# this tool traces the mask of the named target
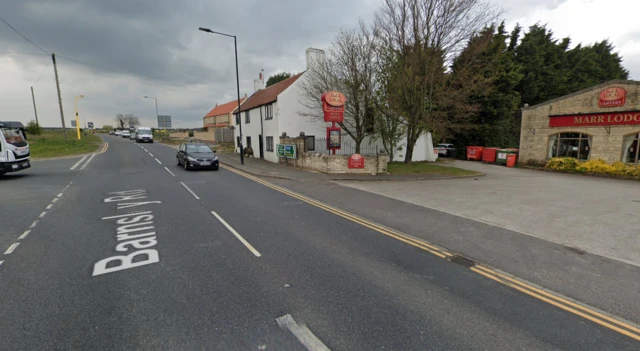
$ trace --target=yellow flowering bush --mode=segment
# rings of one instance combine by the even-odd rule
[[[640,178],[640,165],[632,165],[621,162],[615,162],[610,164],[601,159],[592,160],[581,162],[573,158],[553,158],[547,162],[546,168],[554,170],[563,171],[573,171],[581,173],[590,173],[605,174],[617,176],[623,176]]]

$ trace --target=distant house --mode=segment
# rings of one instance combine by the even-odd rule
[[[308,48],[306,52],[306,70],[287,79],[265,88],[262,73],[254,82],[254,93],[241,105],[240,116],[236,113],[236,124],[242,124],[243,147],[251,147],[254,157],[277,163],[278,159],[275,145],[279,143],[279,138],[284,132],[288,136],[295,137],[304,131],[308,149],[316,151],[316,140],[321,144],[326,135],[326,127],[330,125],[318,119],[303,117],[312,113],[301,101],[303,97],[303,91],[302,87],[307,77],[306,73],[314,62],[325,60],[325,54],[323,50]],[[427,133],[419,138],[414,151],[413,161],[435,160],[431,135]],[[379,150],[383,150],[381,141],[367,138],[362,144],[375,152],[377,144]],[[236,152],[239,152],[240,131],[237,125],[234,131]],[[351,138],[343,132],[342,138],[345,142],[355,144]],[[403,160],[403,152],[398,150],[395,155],[395,160]]]
[[[216,106],[203,117],[203,126],[206,131],[213,132],[218,128],[222,128],[226,129],[235,125],[234,114],[238,107],[238,100],[234,100],[220,105],[216,104]],[[247,95],[240,100],[240,104],[243,104],[247,99]],[[229,140],[221,140],[231,142],[233,138],[229,137]],[[224,133],[230,135],[234,133],[230,131],[229,133]],[[224,135],[221,132],[216,134]]]

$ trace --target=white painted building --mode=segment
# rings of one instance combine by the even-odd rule
[[[243,146],[252,148],[254,157],[277,163],[278,159],[274,145],[279,144],[279,137],[285,132],[287,136],[296,137],[303,131],[309,139],[326,137],[326,127],[330,125],[320,120],[316,120],[300,115],[310,110],[302,103],[301,86],[307,78],[305,71],[264,89],[264,80],[262,74],[254,82],[254,93],[241,105],[240,121],[242,128]],[[435,161],[438,155],[433,153],[433,145],[430,132],[420,137],[414,149],[412,161]],[[318,49],[310,48],[306,50],[306,66],[307,70],[316,62],[324,60],[325,56],[324,51]],[[384,150],[380,141],[372,141],[368,137],[362,145],[378,145],[378,150]],[[236,136],[235,140],[236,152],[239,152],[239,129],[236,125],[234,132]],[[404,151],[397,151],[394,155],[394,161],[404,161]],[[343,139],[352,139],[343,132]],[[399,145],[406,144],[406,140]]]

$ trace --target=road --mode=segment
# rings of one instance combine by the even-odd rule
[[[0,207],[3,224],[0,234],[0,285],[2,350],[189,350],[193,349],[240,350],[445,350],[638,350],[640,335],[633,326],[574,303],[573,308],[551,293],[535,292],[524,284],[504,284],[508,277],[498,278],[493,270],[450,261],[452,253],[375,224],[375,218],[358,218],[272,184],[225,168],[215,171],[185,171],[175,165],[175,149],[159,144],[137,144],[122,138],[102,136],[109,143],[104,152],[87,158],[36,162],[30,170],[0,180]]]

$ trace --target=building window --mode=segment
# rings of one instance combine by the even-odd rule
[[[273,119],[273,104],[270,104],[265,106],[265,119]]]
[[[252,137],[248,136],[246,138],[246,148],[251,148],[251,138]]]
[[[272,136],[267,136],[266,139],[266,151],[270,151],[273,152],[274,150],[274,141]]]
[[[250,111],[245,111],[245,123],[250,123]]]
[[[306,136],[305,138],[306,146],[306,150],[309,151],[315,151],[315,136]]]
[[[630,135],[625,136],[623,140],[623,151],[622,162],[629,163],[635,163],[635,164],[639,163],[639,158],[640,152],[638,152],[638,148],[640,145],[640,133],[635,133]]]
[[[563,133],[553,134],[549,136],[549,143],[548,156],[549,158],[556,157],[568,157],[575,158],[579,160],[588,160],[589,158],[592,141],[592,137],[590,135],[581,133],[575,133]]]

